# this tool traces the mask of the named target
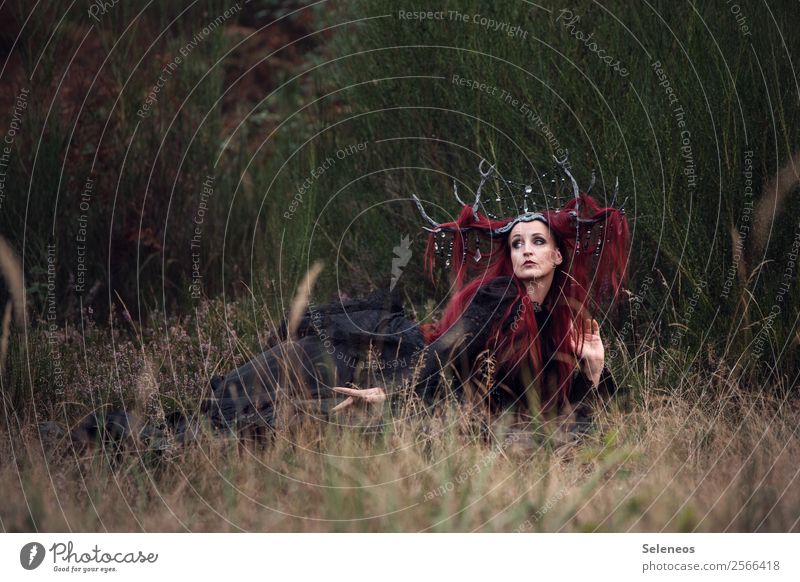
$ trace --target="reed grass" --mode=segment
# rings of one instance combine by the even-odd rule
[[[262,15],[218,31],[198,47],[164,90],[151,117],[138,121],[136,112],[164,65],[226,3],[207,3],[170,26],[172,14],[190,5],[163,0],[130,28],[135,11],[123,1],[87,39],[72,74],[62,56],[78,48],[91,24],[78,4],[55,26],[71,2],[54,2],[14,49],[19,68],[7,91],[29,86],[36,99],[30,101],[14,144],[0,220],[0,269],[9,292],[0,334],[0,489],[0,527],[6,531],[799,531],[797,370],[800,291],[790,250],[797,234],[797,151],[800,128],[790,47],[799,46],[797,27],[774,32],[769,22],[791,22],[792,2],[746,7],[760,31],[744,42],[726,3],[630,5],[576,2],[581,25],[632,71],[627,83],[593,56],[556,19],[557,9],[522,3],[450,2],[446,8],[519,24],[530,33],[524,42],[468,24],[399,21],[395,2],[372,0],[296,12],[284,3],[264,2]],[[500,424],[488,439],[476,435],[472,411],[452,407],[429,419],[413,401],[386,419],[387,428],[375,435],[340,423],[286,422],[268,443],[244,443],[206,435],[194,446],[157,453],[139,448],[75,453],[65,446],[65,433],[91,412],[126,408],[146,422],[163,423],[171,411],[195,411],[213,374],[235,368],[276,342],[278,320],[291,308],[292,293],[317,257],[335,257],[324,272],[309,278],[296,310],[315,300],[389,285],[394,245],[410,234],[413,257],[402,275],[401,288],[418,320],[431,317],[450,291],[444,277],[432,290],[421,269],[424,235],[408,195],[420,193],[440,221],[453,216],[452,180],[463,194],[477,186],[476,164],[482,157],[498,162],[502,175],[523,181],[549,164],[556,145],[545,132],[502,101],[452,83],[453,74],[499,87],[531,106],[566,150],[582,185],[597,168],[600,189],[619,174],[635,236],[629,302],[600,319],[622,396],[598,416],[598,432],[571,446],[520,435]],[[675,119],[652,65],[660,60],[687,115],[698,181],[689,187]],[[190,298],[192,237],[204,178],[216,177],[203,229],[203,297]],[[81,194],[89,177],[95,180],[87,221],[87,294],[74,286]],[[745,236],[744,152],[753,150],[754,232]],[[301,43],[275,47],[263,40],[291,27],[316,32]],[[719,296],[740,245],[743,249],[729,296]],[[299,188],[329,157],[337,160],[299,196]],[[23,23],[30,3],[8,2],[11,17]],[[98,53],[109,58],[95,85],[89,72]],[[46,319],[50,283],[55,283],[56,323]],[[48,272],[50,243],[56,248],[54,281]],[[367,150],[338,157],[337,153],[360,142]],[[130,56],[151,47],[135,71]],[[430,9],[413,1],[404,10]],[[24,273],[14,260],[25,256]],[[781,317],[768,318],[780,303]]]
[[[156,318],[136,334],[96,327],[85,332],[83,342],[62,346],[64,363],[76,366],[62,399],[49,392],[32,404],[14,407],[4,398],[0,453],[6,461],[0,469],[0,517],[4,531],[540,531],[798,531],[800,504],[794,460],[800,451],[796,433],[800,412],[787,384],[772,386],[755,396],[746,386],[742,371],[710,370],[687,357],[658,373],[657,345],[641,346],[637,354],[622,350],[613,364],[622,395],[596,414],[597,431],[578,442],[566,443],[544,425],[535,433],[518,430],[500,419],[487,434],[477,430],[475,411],[464,406],[444,406],[431,416],[412,398],[377,417],[345,416],[325,421],[297,415],[286,417],[272,437],[257,441],[231,439],[203,432],[196,444],[155,452],[130,442],[122,453],[98,445],[73,451],[64,430],[72,428],[93,408],[108,410],[122,407],[136,412],[143,422],[163,424],[164,415],[175,410],[193,411],[207,391],[208,371],[200,362],[220,360],[220,369],[229,369],[262,348],[258,334],[227,335],[248,327],[253,305],[210,300],[199,311],[203,334],[193,333],[181,317]],[[111,332],[116,334],[114,353],[108,352]],[[364,431],[379,422],[385,429]],[[29,341],[39,341],[34,327]]]

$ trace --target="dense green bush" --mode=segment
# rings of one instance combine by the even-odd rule
[[[11,8],[15,17],[4,39],[15,64],[6,71],[8,103],[27,90],[29,96],[13,146],[0,216],[0,228],[23,255],[29,295],[35,314],[44,315],[47,298],[47,245],[54,245],[54,292],[59,320],[75,318],[81,305],[89,305],[102,314],[125,305],[135,318],[161,306],[191,308],[198,294],[214,296],[225,290],[242,292],[253,265],[263,266],[272,255],[264,245],[252,246],[259,208],[266,198],[260,189],[270,178],[277,137],[267,135],[294,107],[302,88],[292,84],[275,98],[264,99],[304,51],[315,46],[308,42],[281,49],[284,41],[309,24],[286,2],[214,2],[154,2],[142,7],[120,2],[89,16],[85,4],[56,3],[31,26],[23,26],[30,7],[21,1]],[[264,32],[277,17],[283,34],[273,39]]]
[[[631,289],[645,300],[638,309],[638,328],[650,323],[660,334],[664,353],[676,349],[701,352],[698,361],[754,353],[753,359],[789,370],[798,363],[794,335],[799,290],[791,250],[798,229],[796,185],[783,190],[777,214],[754,226],[753,209],[776,196],[763,188],[796,152],[800,122],[792,52],[798,45],[798,31],[785,29],[793,7],[785,3],[763,7],[712,3],[696,5],[614,3],[604,7],[588,2],[550,8],[527,3],[449,2],[437,6],[372,0],[348,4],[351,32],[334,38],[332,69],[351,118],[338,133],[371,142],[363,172],[399,168],[378,175],[381,191],[357,196],[363,207],[390,196],[403,197],[414,191],[431,201],[440,219],[456,210],[449,183],[454,177],[473,190],[478,184],[477,163],[483,157],[498,164],[504,176],[521,182],[550,167],[552,157],[566,150],[579,183],[588,185],[593,170],[609,192],[617,175],[634,231]],[[408,203],[396,228],[385,236],[390,240],[420,224]],[[732,230],[742,234],[739,272],[732,270],[735,247]],[[771,322],[765,319],[773,305],[783,305],[783,314]],[[752,165],[752,195],[746,195],[746,164]],[[413,11],[440,11],[437,19],[415,17]],[[756,230],[769,233],[768,245],[758,246]],[[780,292],[782,274],[790,274],[789,287]],[[778,360],[769,347],[784,349]],[[615,322],[622,331],[628,316]],[[620,333],[621,339],[630,342],[633,334]],[[608,65],[599,55],[612,55]]]
[[[433,288],[421,272],[425,233],[409,197],[417,192],[440,221],[457,211],[451,183],[457,179],[463,198],[477,186],[479,159],[495,161],[504,177],[523,182],[552,167],[552,156],[566,153],[581,185],[587,185],[594,169],[599,183],[594,192],[610,191],[616,176],[634,229],[631,288],[637,299],[612,320],[619,342],[631,345],[655,332],[665,370],[675,350],[693,354],[688,363],[715,363],[755,352],[742,361],[768,363],[788,372],[797,365],[795,330],[798,284],[791,251],[797,230],[796,187],[783,187],[774,218],[763,201],[772,196],[764,188],[796,151],[800,122],[792,55],[800,33],[788,25],[794,5],[786,1],[763,6],[645,4],[580,2],[564,7],[544,7],[524,2],[396,3],[380,0],[320,4],[305,8],[290,2],[252,2],[205,35],[203,29],[236,3],[217,0],[200,5],[157,1],[143,11],[124,2],[92,20],[84,7],[60,2],[15,40],[6,30],[4,44],[20,66],[6,87],[8,104],[26,86],[31,92],[8,170],[0,227],[24,257],[27,289],[39,315],[46,315],[48,243],[57,245],[56,292],[60,317],[72,317],[90,300],[101,315],[126,305],[135,318],[153,308],[191,310],[193,271],[200,275],[202,295],[253,293],[279,314],[312,261],[322,257],[327,264],[312,299],[322,301],[391,284],[394,249],[408,236],[411,257],[399,281],[420,318],[448,294],[446,281]],[[202,37],[159,92],[148,115],[138,115],[162,72],[201,33]],[[195,222],[204,202],[199,261],[193,259]],[[745,193],[745,163],[752,163],[752,198]],[[89,176],[94,180],[87,211],[80,206]],[[29,8],[19,1],[13,8],[17,23],[23,22]],[[76,289],[79,261],[86,265],[82,290]],[[414,12],[435,10],[441,18],[421,20]],[[760,203],[768,219],[758,225],[752,220]],[[213,194],[203,199],[204,182],[213,175]],[[740,253],[732,231],[742,234]],[[734,253],[743,260],[733,269]]]

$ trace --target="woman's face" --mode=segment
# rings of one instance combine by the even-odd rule
[[[511,258],[515,276],[523,281],[535,281],[545,283],[551,283],[556,266],[561,264],[562,256],[547,225],[541,221],[535,220],[530,222],[521,222],[514,226],[509,235],[509,242],[511,250]]]

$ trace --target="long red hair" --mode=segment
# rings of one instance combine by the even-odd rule
[[[545,344],[557,372],[557,388],[555,393],[541,400],[543,411],[568,400],[573,370],[577,362],[575,351],[570,348],[570,333],[573,325],[577,331],[577,341],[582,342],[589,303],[613,302],[626,280],[629,238],[629,227],[623,211],[613,208],[601,208],[591,196],[583,194],[577,199],[573,198],[560,209],[543,211],[552,237],[564,260],[556,269],[544,306],[549,311],[548,338],[542,338],[531,300],[523,283],[514,276],[508,236],[492,237],[491,250],[476,261],[470,243],[509,223],[511,219],[493,220],[479,212],[474,214],[471,206],[464,206],[457,220],[439,225],[453,230],[452,251],[454,292],[439,322],[420,326],[427,343],[433,342],[459,320],[480,287],[499,277],[512,276],[521,305],[515,301],[497,321],[486,347],[493,351],[498,365],[508,373],[513,373],[527,360],[532,366],[535,377],[540,378],[544,367],[543,356]],[[425,256],[426,268],[433,277],[434,245],[437,236],[434,232],[429,238]],[[605,217],[603,221],[592,225],[578,222],[578,218],[592,220]],[[512,318],[510,327],[504,325]],[[590,281],[589,272],[595,273]]]

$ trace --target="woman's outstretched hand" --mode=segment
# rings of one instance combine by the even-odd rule
[[[600,334],[599,325],[597,321],[593,319],[585,319],[584,328],[583,341],[578,352],[577,331],[573,324],[570,340],[572,349],[584,369],[584,373],[589,377],[595,386],[598,386],[601,374],[604,364],[604,346]]]
[[[344,394],[349,397],[330,410],[332,412],[338,412],[347,408],[355,404],[382,404],[386,399],[386,393],[384,389],[380,387],[376,387],[367,389],[358,389],[343,387],[333,387],[332,390],[338,393]]]

